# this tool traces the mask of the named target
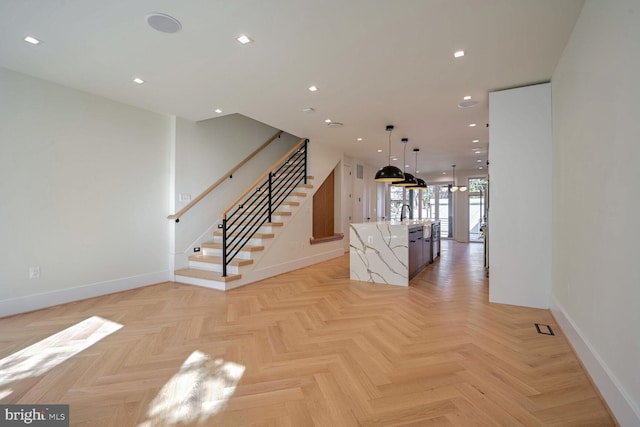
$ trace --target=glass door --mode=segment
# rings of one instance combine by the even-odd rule
[[[485,201],[485,190],[487,182],[485,178],[469,178],[469,191],[468,195],[469,205],[469,242],[482,242],[484,239],[482,228],[486,220],[484,216],[486,199]]]
[[[441,224],[441,238],[453,238],[453,232],[454,228],[453,219],[453,206],[452,199],[453,193],[449,192],[449,184],[439,184],[439,196],[437,210],[437,219],[439,219]]]
[[[432,184],[427,186],[426,190],[422,191],[422,218],[432,220],[440,220],[441,226],[441,238],[450,238],[453,236],[452,217],[453,213],[452,206],[452,196],[448,189],[448,184]]]

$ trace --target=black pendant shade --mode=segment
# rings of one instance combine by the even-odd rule
[[[427,184],[426,183],[423,179],[419,178],[415,178],[417,179],[417,185],[408,188],[418,190],[427,188]]]
[[[392,165],[388,165],[378,170],[375,176],[375,181],[382,182],[392,182],[402,180],[404,176],[403,172],[398,168]]]
[[[402,170],[390,164],[391,160],[390,150],[391,144],[391,134],[394,128],[392,125],[388,125],[385,130],[389,132],[389,165],[384,167],[377,171],[374,180],[378,182],[392,182],[405,179]]]
[[[415,177],[411,174],[407,172],[404,172],[404,179],[400,181],[394,182],[392,182],[392,185],[396,186],[411,187],[417,185],[417,181]]]

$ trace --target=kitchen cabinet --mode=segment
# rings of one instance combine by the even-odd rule
[[[409,278],[413,277],[424,267],[423,258],[423,225],[420,225],[409,228]]]

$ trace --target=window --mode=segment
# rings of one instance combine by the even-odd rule
[[[400,220],[402,205],[406,204],[410,206],[409,210],[405,209],[405,219],[419,219],[426,218],[421,211],[421,198],[424,191],[415,189],[411,190],[404,187],[389,185],[390,217],[393,220]]]
[[[435,189],[434,185],[428,185],[426,189],[420,192],[422,200],[421,217],[423,219],[435,219],[435,208],[436,206],[434,193]]]
[[[404,201],[404,187],[389,185],[390,198],[389,196],[390,204],[390,219],[395,220],[400,220],[401,210],[402,206],[405,202]]]

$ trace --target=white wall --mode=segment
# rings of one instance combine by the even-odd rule
[[[169,172],[169,117],[156,114],[33,78],[0,68],[0,316],[166,280],[168,276],[168,229],[167,225]],[[29,266],[40,266],[41,278],[29,279]]]
[[[489,153],[490,169],[490,213],[489,222],[490,278],[489,301],[494,302],[540,308],[549,308],[551,285],[551,257],[552,217],[550,208],[552,200],[552,133],[551,110],[551,84],[543,84],[490,93],[490,149]]]
[[[188,193],[194,198],[234,167],[275,134],[278,130],[242,115],[235,114],[198,122],[178,118],[176,122],[175,149],[175,192],[172,196],[175,201],[175,210],[179,212],[188,202],[178,200],[179,193]],[[220,220],[222,211],[253,183],[265,170],[299,141],[298,137],[284,133],[281,138],[277,139],[239,170],[181,218],[179,223],[174,225],[176,268],[186,267],[188,255],[192,254],[193,247],[212,238],[211,233],[216,223]]]
[[[553,76],[554,164],[553,207],[554,223],[553,254],[553,310],[573,344],[622,426],[640,425],[640,266],[638,259],[640,198],[637,193],[640,176],[640,117],[638,104],[640,100],[640,49],[640,4],[634,0],[587,1]]]

